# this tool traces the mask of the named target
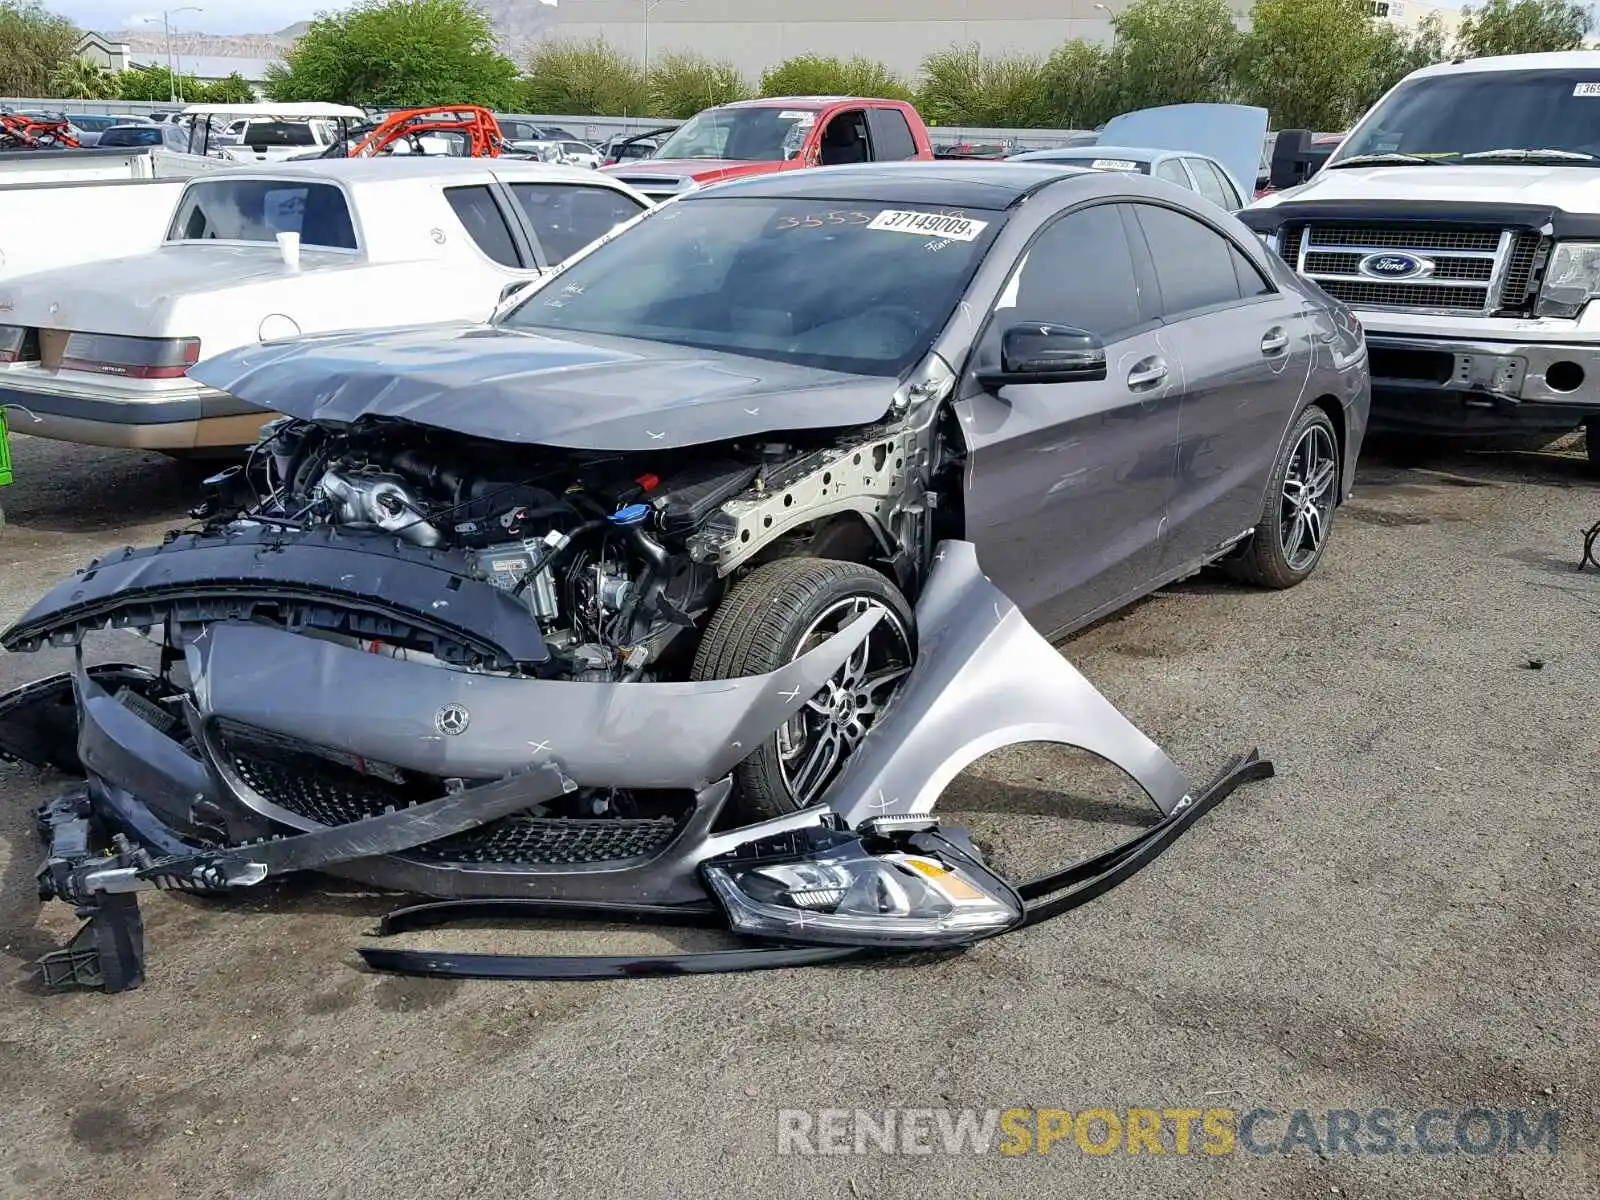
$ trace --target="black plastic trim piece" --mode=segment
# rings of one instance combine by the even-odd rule
[[[529,956],[388,949],[362,946],[357,951],[370,968],[389,973],[459,978],[518,980],[592,980],[742,972],[820,964],[864,957],[877,951],[851,947],[793,946],[663,955],[627,956],[590,955],[572,956]]]
[[[463,556],[411,546],[396,539],[354,535],[323,529],[299,532],[261,527],[221,535],[183,534],[163,546],[124,550],[94,561],[80,573],[60,582],[0,637],[0,645],[13,652],[37,650],[52,636],[102,627],[155,626],[170,617],[181,622],[247,619],[255,607],[296,606],[313,626],[343,625],[342,613],[366,618],[359,624],[399,623],[443,641],[441,658],[463,646],[500,670],[548,662],[551,655],[527,609],[500,588],[472,576]]]

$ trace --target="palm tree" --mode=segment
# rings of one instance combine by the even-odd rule
[[[117,84],[110,73],[89,59],[78,57],[63,63],[51,76],[50,85],[53,96],[59,99],[103,99],[115,97],[118,92]]]

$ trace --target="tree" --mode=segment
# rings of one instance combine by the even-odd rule
[[[914,94],[910,86],[881,62],[860,56],[842,60],[836,57],[807,54],[791,58],[763,72],[758,93],[765,97],[784,96],[838,95],[891,99],[911,101]]]
[[[125,100],[164,102],[176,97],[189,101],[203,101],[206,97],[206,86],[193,76],[178,75],[175,81],[171,71],[166,66],[150,65],[146,66],[133,66],[112,77],[117,87],[117,96]]]
[[[242,104],[255,102],[257,98],[255,88],[237,72],[233,72],[225,78],[204,86],[202,99],[206,102],[218,104]]]
[[[917,103],[924,118],[933,124],[998,128],[1042,127],[1047,123],[1050,109],[1044,60],[1029,56],[983,56],[977,45],[965,45],[930,54],[922,62],[922,80]]]
[[[1306,128],[1316,130],[1342,130],[1365,109],[1370,96],[1375,66],[1382,54],[1395,48],[1371,16],[1367,0],[1258,0],[1253,11],[1251,30],[1245,41],[1239,75],[1244,99],[1267,109],[1276,128]]]
[[[271,99],[280,101],[323,100],[377,107],[470,104],[494,108],[508,108],[515,94],[516,66],[496,49],[493,29],[487,17],[467,0],[367,0],[353,9],[320,15],[285,57],[284,65],[271,68],[266,89]]]
[[[586,41],[558,39],[541,43],[530,55],[518,102],[522,111],[543,115],[575,116],[590,115],[625,116],[651,116],[650,83],[638,61],[611,46],[602,36]]]
[[[1411,30],[1387,23],[1374,23],[1374,45],[1366,80],[1354,104],[1355,111],[1364,112],[1392,87],[1412,71],[1446,60],[1450,55],[1449,40],[1439,13],[1429,13]]]
[[[713,60],[695,53],[672,51],[659,55],[651,67],[648,81],[650,90],[652,115],[672,119],[686,119],[706,108],[748,97],[749,89],[737,67],[728,60]]]
[[[71,99],[103,99],[118,95],[118,85],[113,76],[98,64],[85,58],[76,57],[61,65],[51,76],[49,83],[49,93],[52,98]]]
[[[1117,81],[1117,112],[1187,102],[1225,102],[1233,99],[1233,75],[1243,37],[1225,0],[1135,0],[1113,17],[1112,68]]]
[[[1049,113],[1047,123],[1051,128],[1095,130],[1119,112],[1117,79],[1113,71],[1113,57],[1108,48],[1078,40],[1062,43],[1047,59],[1043,73]]]
[[[0,0],[0,95],[15,97],[43,97],[48,94],[52,77],[73,59],[80,32],[69,20],[46,10],[30,0]]]
[[[1465,7],[1458,33],[1458,43],[1463,53],[1471,57],[1580,49],[1592,26],[1592,17],[1587,6],[1568,0],[1489,0],[1481,7]]]

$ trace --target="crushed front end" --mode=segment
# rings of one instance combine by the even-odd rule
[[[1241,756],[1202,791],[1042,638],[983,574],[969,542],[931,539],[927,508],[907,505],[904,474],[855,472],[851,489],[824,482],[839,461],[905,445],[903,430],[870,430],[843,444],[699,448],[690,456],[566,455],[542,476],[529,454],[388,430],[336,437],[289,422],[273,427],[250,466],[214,478],[195,531],[105,557],[62,583],[0,638],[7,650],[77,646],[74,669],[0,697],[0,755],[82,778],[41,811],[41,896],[72,903],[87,921],[73,943],[42,962],[47,981],[122,990],[143,978],[140,890],[239,891],[288,874],[318,871],[431,900],[386,922],[385,932],[485,910],[717,923],[752,943],[727,957],[482,959],[371,947],[362,954],[379,969],[527,977],[580,977],[773,966],[866,953],[964,945],[1084,902],[1143,866],[1236,784],[1271,771],[1256,755]],[[883,631],[899,620],[891,604],[862,602],[768,670],[708,669],[707,623],[736,567],[782,545],[746,536],[834,505],[879,541],[878,567],[915,595],[915,658],[881,668],[895,689],[819,787],[776,814],[750,808],[739,792],[742,764],[818,712],[841,678],[861,678]],[[1119,850],[1020,886],[997,877],[960,831],[941,829],[931,812],[947,783],[982,754],[1022,741],[1052,741],[1087,749],[1122,768],[1151,797],[1163,819]],[[87,661],[84,636],[106,627],[143,632],[161,650],[156,670]],[[833,529],[812,519],[802,535],[811,547]],[[784,518],[795,496],[810,511]]]

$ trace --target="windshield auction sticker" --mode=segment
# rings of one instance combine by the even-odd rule
[[[961,216],[905,210],[882,210],[869,224],[868,229],[901,232],[925,237],[932,236],[957,241],[969,242],[975,240],[987,226],[988,222],[974,220]]]
[[[1600,97],[1600,82],[1581,82],[1575,85],[1573,95],[1579,97]]]
[[[1090,165],[1093,169],[1102,170],[1125,171],[1137,170],[1138,164],[1132,160],[1109,159],[1093,159]]]

